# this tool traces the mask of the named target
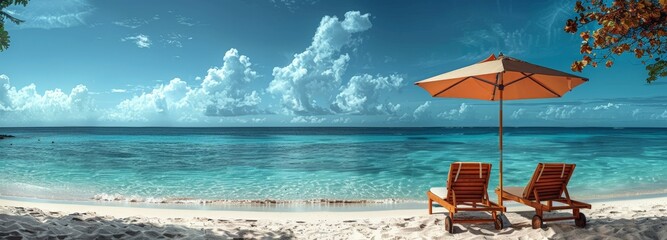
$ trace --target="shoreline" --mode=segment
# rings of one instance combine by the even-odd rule
[[[0,206],[7,206],[29,208],[36,208],[62,212],[94,212],[115,217],[130,217],[139,215],[149,217],[164,217],[168,218],[183,217],[229,217],[240,216],[258,219],[274,220],[279,219],[308,219],[313,220],[336,219],[340,220],[360,216],[367,218],[390,216],[417,216],[428,215],[426,201],[410,203],[410,208],[374,208],[373,205],[393,205],[393,203],[383,204],[329,204],[312,207],[307,205],[295,204],[288,207],[279,204],[273,205],[255,205],[224,208],[209,207],[205,205],[189,206],[194,208],[189,208],[182,205],[171,205],[112,202],[94,202],[64,201],[23,198],[0,196]],[[658,194],[648,194],[610,198],[590,199],[574,198],[578,200],[583,200],[592,204],[594,209],[597,204],[605,205],[614,203],[667,201],[667,194],[662,193]],[[509,212],[522,211],[532,211],[532,208],[510,201],[505,202]]]
[[[377,218],[386,218],[387,216],[402,217],[410,217],[415,216],[428,215],[426,208],[422,209],[391,210],[369,211],[317,211],[299,212],[293,211],[289,212],[279,211],[244,211],[222,210],[190,209],[158,208],[148,208],[121,206],[111,206],[93,205],[35,202],[30,202],[11,200],[0,198],[0,206],[6,206],[26,208],[35,208],[52,212],[77,213],[93,212],[98,215],[109,216],[116,218],[139,217],[158,218],[162,219],[173,218],[209,218],[232,219],[275,220],[343,220]]]
[[[157,198],[149,201],[145,200],[138,201],[133,198],[122,199],[106,198],[76,199],[61,199],[0,195],[0,201],[5,200],[20,202],[45,203],[72,205],[78,205],[108,207],[119,207],[142,208],[196,210],[235,211],[305,212],[330,211],[340,212],[349,211],[355,212],[364,211],[408,210],[425,208],[427,202],[426,198],[422,199],[321,199],[295,200],[286,200],[264,199],[260,200],[234,199],[228,200],[222,199],[218,200],[181,198],[167,199]],[[640,192],[612,195],[594,195],[583,197],[572,195],[576,199],[590,203],[600,202],[643,199],[667,197],[667,189],[662,191]]]

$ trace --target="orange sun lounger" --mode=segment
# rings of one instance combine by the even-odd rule
[[[536,213],[532,219],[532,227],[535,229],[543,227],[543,221],[556,221],[573,219],[577,227],[585,227],[586,223],[586,218],[584,214],[580,212],[581,208],[591,209],[591,204],[576,201],[571,199],[567,189],[567,185],[572,175],[575,168],[575,164],[556,163],[539,163],[531,179],[526,187],[507,187],[503,188],[501,200],[512,200],[529,206],[535,208]],[[543,214],[544,211],[550,212],[556,210],[566,210],[572,209],[572,217],[545,218]],[[499,189],[496,189],[496,195],[501,196]],[[554,202],[559,203],[557,207]],[[541,203],[546,201],[546,204]]]
[[[491,164],[485,163],[456,162],[451,164],[448,175],[446,188],[432,188],[427,192],[428,202],[429,214],[433,214],[433,203],[434,201],[446,209],[449,213],[445,220],[445,228],[448,232],[453,233],[453,223],[472,223],[493,222],[497,230],[503,229],[503,224],[502,220],[496,211],[504,212],[505,208],[489,200],[487,189],[491,171]],[[458,219],[453,216],[459,211],[480,211],[491,212],[491,218],[477,219]]]

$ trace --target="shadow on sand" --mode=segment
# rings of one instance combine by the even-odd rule
[[[60,213],[52,212],[47,214],[36,209],[29,209],[17,208],[18,212],[12,215],[0,214],[0,239],[292,239],[296,238],[289,228],[285,231],[279,230],[275,231],[264,228],[253,228],[255,220],[246,220],[245,224],[241,224],[237,227],[221,227],[232,225],[244,220],[226,220],[200,219],[195,226],[188,227],[181,225],[169,224],[153,224],[140,222],[140,218],[132,217],[128,218],[112,219],[85,213],[78,213],[56,216]]]
[[[561,221],[545,222],[542,229],[532,229],[531,220],[535,213],[534,211],[522,211],[520,212],[509,212],[505,214],[511,219],[511,224],[506,224],[502,230],[495,230],[493,224],[454,224],[454,230],[455,234],[462,234],[469,233],[475,236],[492,238],[497,237],[513,238],[519,236],[540,238],[557,239],[666,239],[667,233],[667,216],[662,215],[650,217],[646,216],[625,219],[616,217],[612,218],[608,216],[600,217],[597,213],[592,216],[587,216],[587,226],[583,228],[576,227],[573,220],[565,220]],[[483,213],[464,212],[455,214],[457,218],[489,218],[489,214]],[[544,213],[548,217],[565,217],[572,216],[572,212],[558,212]],[[441,212],[437,212],[438,218],[443,218],[447,213]]]

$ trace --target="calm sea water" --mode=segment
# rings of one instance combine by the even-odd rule
[[[456,161],[479,161],[492,163],[494,168],[490,190],[497,185],[498,168],[497,128],[0,128],[0,133],[16,135],[16,138],[0,140],[0,196],[14,196],[47,199],[78,200],[100,199],[122,201],[166,202],[193,199],[218,200],[281,200],[297,202],[318,199],[392,201],[400,202],[425,201],[425,191],[434,186],[444,186],[450,163]],[[555,128],[505,128],[505,186],[526,184],[538,162],[560,162],[577,163],[577,168],[569,186],[570,194],[582,198],[590,198],[667,192],[667,129]]]

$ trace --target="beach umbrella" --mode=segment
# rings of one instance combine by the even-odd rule
[[[499,187],[502,194],[503,185],[503,100],[509,100],[551,98],[558,98],[589,79],[533,64],[513,58],[505,56],[501,53],[497,58],[494,54],[478,63],[448,72],[414,83],[424,89],[434,97],[475,99],[499,102]],[[502,198],[498,202],[502,207]]]

